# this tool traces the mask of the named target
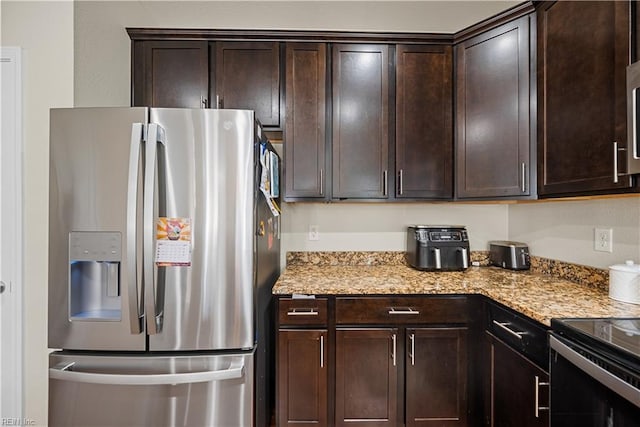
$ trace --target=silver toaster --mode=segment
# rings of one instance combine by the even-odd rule
[[[524,243],[509,241],[490,241],[489,246],[490,252],[489,256],[491,264],[497,266],[508,269],[517,270],[524,270],[530,268],[530,258],[528,246]]]

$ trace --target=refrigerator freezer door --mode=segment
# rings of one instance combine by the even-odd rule
[[[253,426],[253,352],[221,355],[183,356],[78,356],[54,353],[50,356],[49,393],[49,425],[69,427],[76,426],[191,426],[204,427]]]
[[[142,130],[149,111],[145,108],[78,108],[74,109],[52,109],[50,116],[49,263],[49,347],[84,350],[144,350],[146,338],[141,320],[142,283],[136,259],[141,257],[141,246],[137,243],[140,230],[142,193],[141,188]]]
[[[158,190],[156,194],[156,233],[154,237],[155,253],[145,251],[145,257],[153,255],[153,278],[145,276],[146,291],[153,291],[152,308],[147,303],[147,315],[155,311],[155,330],[149,327],[149,351],[245,349],[253,348],[255,339],[254,327],[255,175],[254,115],[252,111],[199,109],[150,109],[150,123],[164,130],[163,143],[158,145]]]

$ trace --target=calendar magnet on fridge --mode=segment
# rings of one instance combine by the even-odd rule
[[[175,218],[159,217],[156,223],[156,247],[155,262],[157,266],[191,266],[191,223],[190,218]]]

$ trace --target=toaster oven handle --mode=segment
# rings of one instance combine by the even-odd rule
[[[433,251],[435,259],[435,269],[440,269],[442,268],[441,263],[441,252],[439,248],[433,248]]]
[[[468,252],[466,248],[460,248],[460,252],[462,257],[462,265],[463,269],[467,269],[469,267],[468,258]]]

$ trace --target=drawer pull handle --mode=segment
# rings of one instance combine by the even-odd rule
[[[522,336],[526,334],[526,332],[517,332],[509,328],[510,327],[507,326],[511,324],[507,322],[499,322],[493,319],[493,323],[510,334],[521,340]]]
[[[391,308],[388,312],[389,315],[418,315],[421,313],[420,312],[411,308],[405,308],[401,309]]]
[[[313,308],[293,308],[295,309],[290,309],[287,313],[288,316],[316,316],[319,314],[317,310]]]
[[[542,386],[548,386],[551,384],[548,382],[540,382],[538,376],[535,376],[535,404],[534,402],[535,408],[535,417],[539,419],[539,411],[543,410],[547,410],[547,412],[550,408],[549,407],[539,406],[539,387]]]

